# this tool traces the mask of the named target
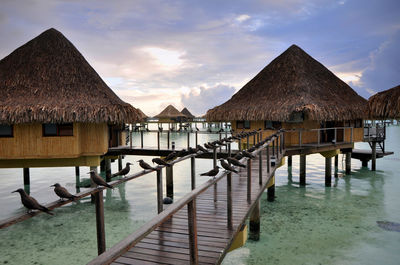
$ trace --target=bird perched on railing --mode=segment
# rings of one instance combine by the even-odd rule
[[[213,148],[214,149],[218,147],[216,143],[215,144],[215,140],[214,142],[208,142],[207,144]]]
[[[189,147],[188,150],[188,154],[194,154],[198,152],[198,149],[196,148]]]
[[[252,152],[256,150],[256,147],[254,146],[252,147],[248,149],[247,148],[247,152]]]
[[[234,172],[234,173],[238,173],[238,171],[234,169],[234,168],[224,161],[224,159],[220,159],[220,163],[223,168],[227,171]]]
[[[214,166],[216,167],[211,170],[207,172],[200,174],[200,176],[209,176],[215,178],[215,176],[219,173],[219,169],[220,167],[218,166]]]
[[[125,167],[116,173],[112,174],[112,178],[119,176],[125,176],[129,173],[130,169],[130,165],[133,165],[129,162],[127,162]]]
[[[28,213],[31,213],[31,210],[38,210],[46,213],[50,215],[54,215],[49,209],[42,205],[38,203],[36,199],[31,196],[28,195],[24,190],[20,188],[12,192],[12,193],[17,192],[19,193],[21,197],[21,201],[24,206],[28,209]]]
[[[158,131],[161,132],[163,131],[163,127],[158,127]]]
[[[158,169],[151,166],[143,160],[141,159],[138,161],[136,162],[139,162],[140,167],[141,167],[145,170],[154,170]]]
[[[96,184],[98,186],[102,186],[107,187],[112,189],[114,188],[110,185],[100,176],[93,170],[92,170],[87,174],[90,174],[90,177],[94,184]]]
[[[219,145],[220,146],[224,146],[228,145],[221,140],[217,140],[212,143],[214,143]]]
[[[164,161],[170,161],[176,158],[177,156],[177,152],[173,151],[173,152],[167,155],[164,159]]]
[[[252,154],[244,150],[243,149],[242,153],[244,157],[247,157],[252,159],[256,157]]]
[[[238,160],[239,160],[245,156],[241,153],[243,152],[240,152],[236,153],[237,154],[233,157]]]
[[[178,157],[182,157],[188,155],[188,151],[185,149],[183,149],[177,153],[176,156]]]
[[[162,165],[170,167],[172,165],[168,163],[167,162],[160,158],[153,158],[152,161],[152,163],[155,163],[159,165]]]
[[[215,147],[208,144],[209,143],[204,143],[204,146],[208,149],[215,149]]]
[[[198,145],[196,146],[198,150],[204,153],[208,153],[208,150],[204,148],[200,145]]]
[[[54,192],[55,192],[57,196],[59,196],[61,201],[65,198],[71,200],[75,200],[77,197],[68,192],[68,190],[60,185],[59,183],[55,183],[55,184],[50,186],[50,187],[54,187]]]
[[[247,166],[241,163],[236,159],[232,157],[228,157],[227,160],[227,161],[236,166],[244,168]]]

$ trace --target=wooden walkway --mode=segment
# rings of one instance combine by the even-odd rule
[[[209,186],[196,196],[193,201],[194,207],[194,217],[195,235],[191,237],[189,226],[194,225],[189,220],[190,211],[188,211],[189,203],[164,219],[164,221],[153,225],[150,233],[135,242],[133,247],[127,247],[121,251],[117,252],[113,250],[107,251],[88,264],[172,264],[176,265],[183,264],[220,264],[234,240],[254,208],[259,206],[259,200],[278,166],[270,167],[269,173],[267,167],[267,154],[265,148],[260,151],[261,155],[261,161],[259,156],[247,162],[251,169],[251,177],[248,179],[248,169],[242,169],[238,174],[232,173],[231,178],[226,174],[218,178],[218,182]],[[197,262],[194,262],[190,252],[194,236],[196,240]],[[283,149],[276,161],[279,166],[284,153]],[[228,226],[229,213],[228,209],[231,210],[231,216],[232,228]],[[262,173],[260,179],[260,160],[262,164]],[[231,179],[231,192],[229,192],[229,179]],[[168,207],[174,207],[179,201]],[[268,153],[273,154],[270,148]],[[114,252],[112,255],[107,252]],[[168,208],[163,211],[171,210]],[[112,248],[121,248],[121,246]]]

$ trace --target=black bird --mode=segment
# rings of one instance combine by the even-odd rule
[[[213,142],[208,142],[208,145],[212,147],[213,149],[217,148],[216,143],[215,145],[215,141]]]
[[[31,210],[39,210],[46,213],[50,215],[54,215],[49,209],[42,205],[38,203],[36,199],[28,195],[24,190],[20,188],[12,192],[12,193],[17,192],[19,193],[21,197],[21,201],[24,206],[28,209],[28,213],[30,213]]]
[[[163,131],[163,128],[162,127],[158,127],[158,131],[161,132]]]
[[[228,145],[221,140],[217,140],[213,142],[221,146],[225,146]]]
[[[248,152],[244,150],[242,152],[243,156],[247,157],[252,159],[256,157],[255,156]]]
[[[229,157],[227,158],[228,162],[229,162],[234,165],[236,166],[245,168],[247,166],[241,163],[236,159],[231,157]]]
[[[168,163],[160,158],[154,158],[153,157],[152,162],[157,164],[160,165],[164,165],[169,167],[172,165]]]
[[[247,152],[252,152],[256,150],[256,146],[254,146],[248,149],[247,148]]]
[[[238,173],[238,171],[236,170],[222,159],[220,159],[220,163],[223,168],[228,171]]]
[[[188,154],[194,154],[198,152],[198,149],[190,147],[188,149]]]
[[[207,172],[200,174],[200,176],[210,176],[215,177],[219,172],[219,166],[216,166],[215,168]]]
[[[152,167],[147,163],[143,160],[142,159],[136,162],[139,162],[140,167],[141,167],[146,170],[156,170],[156,168]]]
[[[195,127],[196,131],[199,131],[199,128],[197,127]]]
[[[68,190],[60,185],[59,183],[55,183],[55,184],[50,186],[50,187],[54,187],[54,191],[56,194],[56,195],[60,197],[60,200],[63,200],[65,198],[71,200],[75,200],[77,197],[68,192]]]
[[[243,152],[239,152],[233,157],[238,160],[239,160],[244,157],[242,153]]]
[[[207,143],[204,143],[204,146],[208,149],[213,149],[215,148]]]
[[[166,161],[170,161],[176,158],[177,157],[177,153],[175,151],[167,155],[164,159]]]
[[[185,150],[187,149],[182,149],[182,150],[178,152],[176,156],[178,157],[182,157],[188,155],[188,151]]]
[[[114,188],[110,185],[100,176],[93,170],[92,170],[87,174],[90,174],[90,177],[93,182],[94,183],[99,186],[102,186],[107,187],[112,189]]]
[[[204,148],[200,145],[197,145],[197,148],[198,150],[203,152],[204,153],[208,153],[208,150]]]
[[[117,176],[122,176],[122,175],[124,176],[128,174],[130,170],[130,165],[133,165],[129,162],[127,162],[126,165],[126,167],[116,173],[112,174],[112,178],[116,177]]]

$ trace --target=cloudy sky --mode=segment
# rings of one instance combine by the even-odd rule
[[[253,1],[221,0],[182,0],[172,1],[150,0],[109,1],[41,0],[22,1],[16,0],[0,0],[0,58],[4,57],[20,46],[52,26],[60,31],[73,43],[111,88],[124,100],[141,109],[148,115],[155,115],[170,103],[180,110],[186,105],[194,114],[203,114],[211,107],[223,103],[273,59],[283,52],[292,44],[296,44],[327,67],[365,98],[377,92],[400,84],[400,0],[257,0]]]

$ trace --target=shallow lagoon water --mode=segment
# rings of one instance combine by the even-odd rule
[[[293,158],[292,178],[288,177],[288,170],[286,164],[276,172],[276,199],[274,203],[267,203],[265,193],[262,198],[261,237],[259,242],[248,241],[245,246],[228,254],[222,264],[397,264],[400,259],[400,232],[384,230],[377,225],[376,221],[387,221],[400,223],[400,202],[399,198],[400,178],[400,127],[388,127],[387,149],[396,154],[377,161],[377,172],[372,172],[366,168],[361,168],[361,163],[357,160],[352,159],[352,175],[346,176],[343,172],[342,156],[339,157],[339,179],[333,179],[331,188],[324,188],[324,158],[319,155],[307,156],[307,188],[300,188],[298,184],[298,157]],[[54,217],[43,214],[0,231],[0,264],[85,264],[97,255],[94,206],[88,199],[56,209]],[[107,248],[115,244],[156,215],[156,174],[149,174],[144,177],[122,184],[113,190],[104,192],[105,202],[105,221]],[[50,185],[58,182],[67,187],[71,192],[75,192],[75,183],[74,168],[31,168],[31,194],[44,204],[58,199],[53,193]],[[23,186],[22,169],[0,169],[0,218],[3,219],[25,210],[20,203],[18,194],[10,194],[11,191]],[[176,165],[174,169],[175,200],[190,190],[190,162],[186,161]],[[201,173],[212,167],[212,162],[202,159],[196,159],[196,172]],[[186,133],[173,135],[178,149],[186,146]],[[145,142],[156,142],[155,135],[145,134]],[[127,156],[123,163],[137,161],[139,157]],[[87,176],[88,168],[81,168],[82,178]],[[207,135],[202,135],[198,142],[208,141]],[[197,176],[198,185],[208,179]],[[133,173],[141,169],[136,164],[132,168]],[[117,165],[113,162],[112,167],[114,173],[117,169]],[[367,148],[364,143],[356,146]],[[144,158],[149,162],[151,157]],[[162,146],[167,144],[162,141]]]

